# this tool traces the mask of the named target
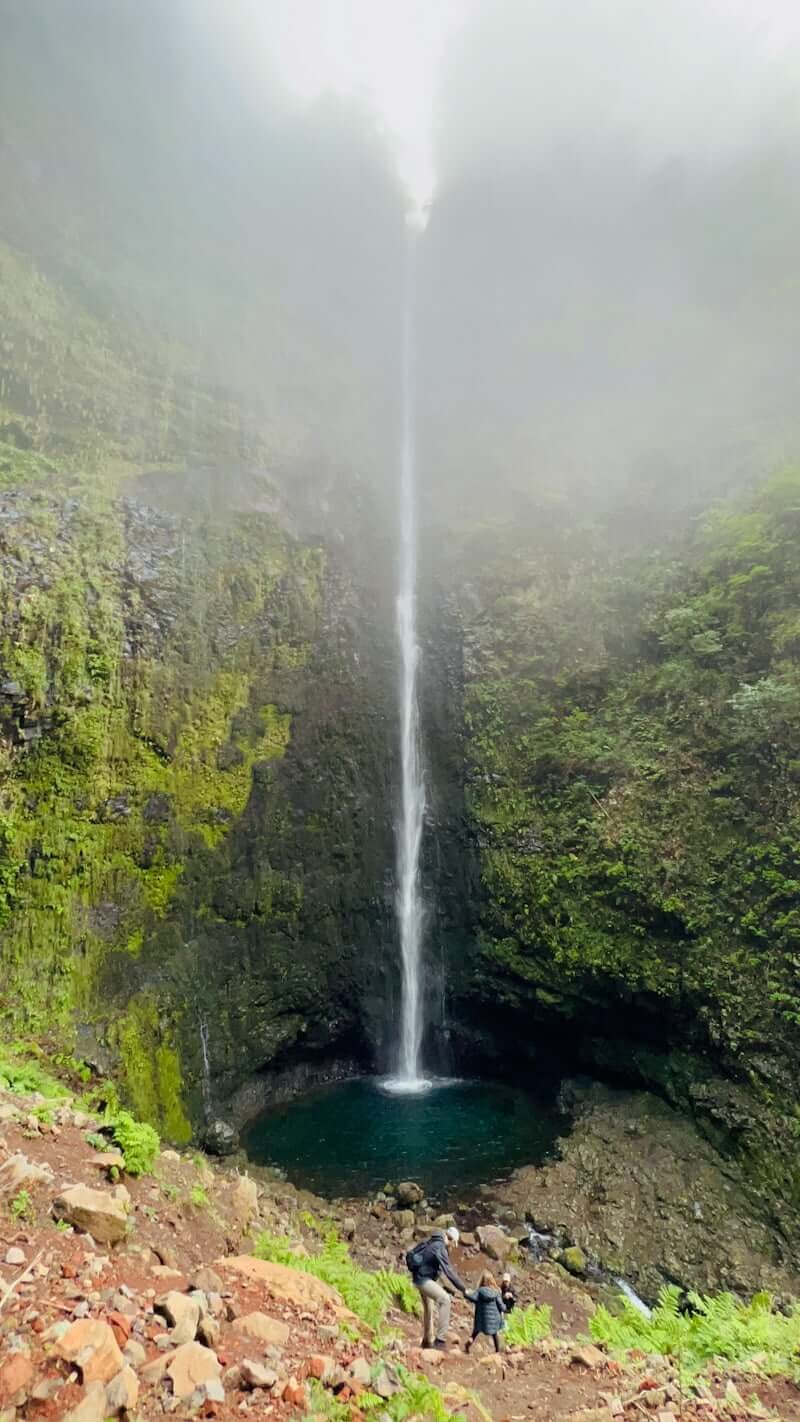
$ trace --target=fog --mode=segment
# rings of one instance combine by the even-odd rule
[[[440,184],[425,245],[425,284],[421,304],[426,477],[440,517],[456,484],[464,519],[521,507],[528,495],[557,490],[595,502],[632,497],[657,514],[661,505],[688,504],[790,457],[797,451],[799,418],[796,343],[800,305],[796,255],[800,236],[800,67],[796,31],[788,6],[723,8],[706,0],[672,0],[667,6],[630,0],[501,0],[486,5],[450,47],[440,89],[436,161]]]
[[[423,6],[383,0],[387,33],[370,18],[369,43],[356,44],[367,11],[357,0],[330,0],[322,44],[315,5],[249,0],[68,0],[0,0],[4,39],[0,53],[0,237],[67,301],[73,351],[58,343],[53,293],[32,316],[29,295],[4,305],[5,361],[0,377],[52,435],[76,418],[69,385],[81,339],[99,392],[90,414],[124,450],[149,458],[238,458],[321,489],[354,480],[389,499],[397,479],[405,213],[413,198],[401,178],[434,191],[427,230],[419,236],[417,317],[421,474],[428,518],[454,523],[513,513],[545,492],[607,505],[630,497],[650,508],[693,504],[796,455],[800,422],[796,351],[800,296],[796,271],[800,232],[800,24],[789,0],[757,5],[741,0],[437,0],[426,25]],[[134,405],[112,386],[113,362],[123,365],[142,396]],[[302,96],[280,68],[287,23]],[[216,425],[204,414],[209,402],[227,412]],[[423,147],[427,111],[434,115],[428,154]],[[175,414],[189,409],[190,435]]]
[[[115,355],[157,368],[166,405],[188,384],[212,400],[227,400],[244,451],[256,445],[269,464],[292,469],[310,460],[375,481],[385,477],[396,419],[404,202],[387,143],[379,134],[376,117],[355,100],[331,95],[303,103],[289,93],[272,65],[259,7],[246,0],[181,0],[167,5],[160,0],[64,0],[4,0],[0,76],[0,180],[3,196],[0,236],[78,305],[73,327],[85,316],[99,321]],[[52,401],[55,376],[47,385],[47,350],[37,350],[43,407]]]

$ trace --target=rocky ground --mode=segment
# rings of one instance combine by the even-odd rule
[[[746,1294],[765,1288],[776,1296],[800,1296],[800,1274],[794,1252],[780,1227],[780,1216],[748,1186],[736,1161],[720,1155],[690,1121],[650,1093],[612,1090],[595,1084],[569,1088],[574,1127],[563,1141],[558,1159],[543,1168],[525,1167],[489,1193],[495,1211],[512,1219],[533,1221],[538,1229],[552,1234],[557,1244],[574,1244],[611,1275],[622,1274],[646,1298],[653,1301],[665,1283],[706,1292],[725,1290]]]
[[[410,1239],[431,1226],[424,1205],[415,1200],[401,1209],[384,1201],[324,1203],[268,1176],[252,1178],[196,1155],[162,1151],[152,1174],[135,1180],[121,1173],[119,1155],[90,1143],[98,1124],[69,1103],[37,1115],[38,1098],[0,1093],[0,1422],[104,1422],[108,1417],[149,1420],[166,1414],[217,1418],[322,1416],[315,1380],[354,1422],[363,1422],[359,1399],[366,1386],[389,1401],[397,1393],[399,1365],[434,1380],[451,1411],[468,1419],[569,1419],[573,1422],[631,1422],[643,1416],[662,1422],[770,1416],[800,1420],[800,1392],[787,1382],[765,1383],[709,1377],[698,1393],[687,1396],[664,1360],[641,1358],[624,1368],[587,1343],[585,1329],[595,1286],[574,1280],[555,1262],[521,1260],[511,1233],[489,1221],[465,1232],[454,1262],[468,1281],[508,1259],[521,1303],[550,1304],[553,1335],[528,1349],[465,1355],[459,1345],[469,1333],[472,1310],[456,1302],[450,1351],[445,1355],[420,1349],[418,1320],[396,1309],[388,1320],[395,1337],[377,1340],[328,1285],[289,1266],[257,1260],[250,1251],[259,1230],[294,1236],[299,1252],[313,1244],[308,1212],[335,1216],[363,1268],[397,1267]]]

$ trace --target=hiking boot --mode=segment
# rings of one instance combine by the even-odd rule
[[[447,1342],[443,1339],[436,1339],[433,1345],[434,1349],[441,1352],[447,1352],[448,1348]]]

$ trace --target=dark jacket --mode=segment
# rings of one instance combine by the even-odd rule
[[[516,1305],[516,1296],[510,1288],[501,1288],[501,1295],[506,1314],[510,1313]]]
[[[423,1258],[420,1267],[412,1272],[412,1279],[415,1284],[428,1280],[437,1280],[441,1272],[461,1293],[466,1293],[466,1287],[460,1279],[450,1263],[444,1234],[436,1231],[421,1248]]]
[[[475,1305],[475,1310],[473,1330],[474,1335],[481,1333],[492,1336],[498,1333],[504,1326],[503,1315],[506,1311],[499,1291],[482,1285],[477,1291],[466,1293],[466,1299]]]

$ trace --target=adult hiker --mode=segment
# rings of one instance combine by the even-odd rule
[[[506,1309],[501,1293],[493,1276],[489,1271],[483,1271],[478,1290],[466,1294],[467,1300],[473,1303],[475,1308],[472,1336],[465,1344],[465,1351],[469,1352],[473,1343],[482,1334],[492,1339],[496,1353],[502,1351],[501,1331],[504,1326],[504,1316]]]
[[[466,1295],[466,1287],[450,1264],[447,1243],[457,1244],[459,1237],[458,1230],[451,1226],[446,1233],[440,1230],[434,1231],[428,1239],[409,1250],[406,1256],[406,1263],[411,1272],[413,1282],[420,1294],[423,1306],[423,1347],[433,1347],[441,1351],[446,1351],[451,1308],[451,1294],[439,1281],[441,1274],[458,1291]]]

